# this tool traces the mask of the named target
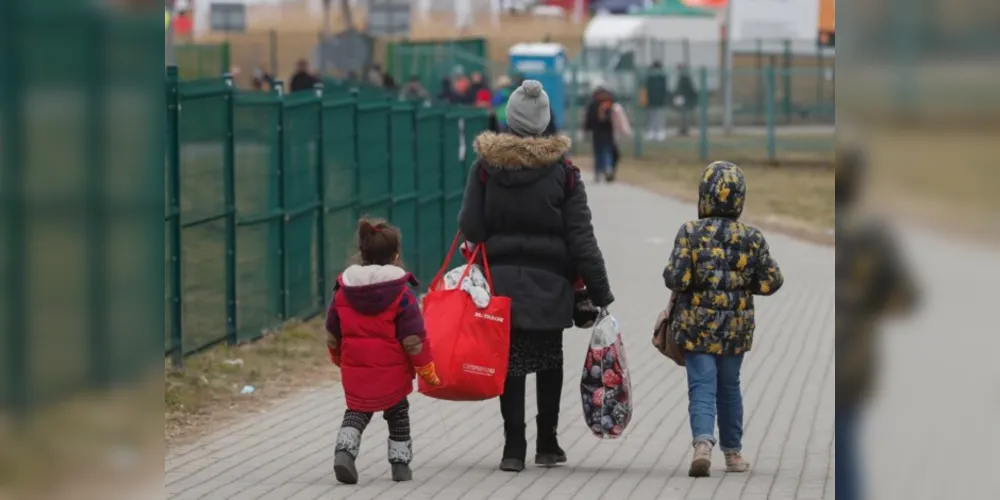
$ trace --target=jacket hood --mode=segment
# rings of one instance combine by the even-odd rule
[[[744,174],[741,168],[731,162],[719,161],[710,164],[705,170],[700,183],[699,189],[698,218],[717,217],[738,218],[742,214],[747,189]]]
[[[522,137],[507,133],[484,132],[475,139],[473,146],[479,157],[491,166],[498,170],[511,170],[540,169],[558,163],[570,149],[572,142],[570,138],[566,135]]]
[[[370,315],[378,314],[389,308],[396,299],[405,289],[407,285],[417,286],[418,282],[412,274],[397,266],[391,265],[384,266],[374,265],[351,265],[338,278],[337,285],[344,293],[345,297],[351,308],[363,314]]]

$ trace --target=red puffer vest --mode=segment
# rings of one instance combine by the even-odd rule
[[[336,292],[335,305],[339,317],[342,334],[341,349],[341,375],[348,409],[364,412],[377,412],[387,410],[411,393],[413,388],[414,370],[409,357],[396,336],[396,320],[400,302],[406,290],[402,287],[390,306],[375,315],[365,315],[351,307],[345,295],[345,291],[342,287]]]

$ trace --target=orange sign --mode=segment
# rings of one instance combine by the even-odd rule
[[[835,0],[819,0],[820,5],[819,14],[819,31],[825,33],[835,33]]]
[[[683,3],[688,6],[693,7],[707,8],[718,9],[724,8],[727,4],[729,0],[683,0],[682,4]]]

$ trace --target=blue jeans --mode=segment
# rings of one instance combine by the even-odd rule
[[[855,407],[838,408],[835,413],[835,500],[859,500],[863,499],[862,488],[860,456],[857,448],[860,413],[859,408]]]
[[[689,392],[689,418],[694,442],[707,441],[715,445],[714,429],[718,415],[719,439],[720,449],[724,452],[741,450],[743,430],[743,401],[740,384],[740,374],[743,358],[742,354],[733,356],[685,352],[686,368]]]
[[[614,155],[614,149],[612,144],[606,144],[608,145],[595,146],[594,156],[594,170],[595,180],[599,180],[601,176],[611,171],[613,167]]]

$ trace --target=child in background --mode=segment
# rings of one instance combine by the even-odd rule
[[[357,484],[358,476],[355,461],[359,452],[362,434],[376,412],[382,412],[389,428],[388,449],[387,454],[393,481],[411,481],[412,440],[410,435],[408,395],[412,392],[415,373],[430,385],[440,385],[425,334],[424,324],[417,298],[408,285],[417,286],[416,279],[401,267],[400,250],[401,236],[398,229],[384,221],[362,218],[358,230],[359,264],[348,267],[338,278],[326,319],[328,349],[333,362],[340,367],[347,408],[336,442],[334,469],[337,480],[346,484]]]

